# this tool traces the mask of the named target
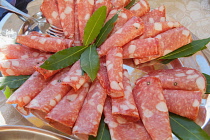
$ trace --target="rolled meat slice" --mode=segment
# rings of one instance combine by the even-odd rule
[[[112,114],[111,99],[109,98],[108,97],[105,103],[104,109],[104,113],[105,117],[104,122],[108,124],[110,134],[112,139],[115,140],[151,140],[151,138],[147,131],[146,130],[141,120],[140,120],[137,122],[131,122],[124,124],[124,123],[121,118],[118,118]]]
[[[154,77],[147,77],[145,78],[140,78],[133,90],[133,93],[134,97],[140,116],[145,127],[148,132],[153,140],[172,140],[172,134],[169,119],[169,115],[168,110],[165,99],[164,100],[162,85],[161,87],[161,82],[158,78]]]
[[[82,0],[77,0],[76,5],[77,3],[78,13],[79,28],[80,36],[80,40],[83,41],[84,31],[87,21],[88,21],[92,14],[94,9],[94,0],[86,0],[80,1]]]
[[[130,10],[133,14],[135,16],[140,17],[144,15],[148,12],[149,12],[150,8],[149,3],[148,4],[147,0],[141,0],[138,2],[130,8]]]
[[[133,40],[127,44],[123,47],[123,57],[124,59],[131,58],[143,58],[153,55],[151,56],[158,55],[159,55],[159,43],[158,41],[160,40],[153,38],[148,38],[146,39],[139,39]]]
[[[96,79],[91,86],[84,103],[78,117],[76,122],[73,128],[73,134],[83,134],[96,136],[101,118],[105,101],[105,100],[107,96],[105,89],[101,86],[100,82]]]
[[[107,8],[107,15],[109,13],[112,7],[112,5],[111,0],[96,0],[95,3],[94,7],[94,11],[95,11],[102,6],[106,6]]]
[[[42,75],[37,72],[34,72],[29,78],[29,79],[24,82],[9,98],[6,102],[6,103],[13,104],[17,104],[18,106],[19,107],[23,107],[28,104],[31,100],[45,88],[45,86],[49,83],[50,79],[46,80]]]
[[[124,96],[123,78],[123,67],[122,50],[123,52],[122,47],[112,47],[108,52],[107,56],[106,57],[106,65],[107,69],[108,77],[110,84],[110,93],[109,95],[113,98],[119,98]]]
[[[106,55],[110,48],[118,46],[122,46],[129,42],[130,41],[138,36],[139,36],[143,33],[144,29],[144,27],[143,23],[140,18],[137,17],[133,17],[125,23],[124,26],[112,35],[101,45],[98,52],[100,56],[102,56]]]
[[[74,24],[75,26],[74,31],[75,29],[74,33],[75,32],[73,44],[75,45],[73,46],[81,46],[82,44],[80,38],[79,26],[78,15],[78,6],[75,2],[75,14],[74,19],[75,23]]]
[[[28,116],[30,113],[28,108],[18,106],[17,104],[16,107],[15,107],[17,111],[23,115]]]
[[[89,89],[89,83],[85,83],[79,90],[75,91],[73,90],[75,89],[71,89],[63,98],[47,115],[45,118],[49,120],[58,122],[63,124],[69,127],[73,127],[75,122],[82,107],[84,101]]]
[[[75,91],[77,91],[85,82],[89,80],[89,78],[87,74],[85,73],[86,74],[81,74],[83,73],[81,69],[80,62],[80,60],[79,60],[74,64],[73,65],[68,73],[64,79],[62,83],[62,84],[69,85],[74,88]]]
[[[124,92],[124,96],[120,98],[114,99],[112,99],[112,114],[115,115],[116,115],[123,120],[122,122],[122,124],[124,120],[124,124],[125,123],[129,121],[134,122],[138,121],[140,118],[139,119],[139,114],[133,97],[131,84],[130,83],[128,71],[125,68],[123,71],[123,80]]]
[[[57,0],[43,0],[43,2],[40,8],[41,11],[46,18],[48,22],[52,25],[62,29],[62,28],[59,15],[58,9]]]
[[[166,88],[163,92],[164,97],[166,101],[166,102],[169,112],[171,112],[181,116],[186,117],[192,120],[196,120],[199,111],[199,107],[201,103],[202,97],[202,92],[200,91],[194,91],[176,90],[166,90]]]
[[[40,63],[35,66],[34,65],[34,69],[42,75],[43,75],[45,79],[47,79],[59,72],[61,69],[57,70],[49,70],[39,67],[45,62],[42,62]]]
[[[22,59],[33,58],[37,58],[42,56],[46,56],[48,59],[48,57],[50,54],[42,52],[38,50],[34,49],[18,44],[8,44],[10,45],[6,45],[0,48],[0,54],[1,58],[0,58],[1,60],[10,59]]]
[[[67,48],[71,47],[73,41],[69,39],[58,38],[52,37],[46,37],[31,35],[20,35],[16,37],[18,38],[17,39],[16,42],[29,47],[32,48],[48,52],[57,52]]]
[[[164,22],[166,21],[165,6],[161,6],[159,7],[154,9],[147,13],[143,16],[141,17],[143,22],[145,23],[149,23],[147,22],[151,23],[160,22]]]
[[[153,71],[147,74],[149,75],[146,76],[150,76],[159,78],[161,82],[163,89],[178,90],[198,91],[200,91],[203,93],[205,93],[206,89],[206,85],[207,83],[205,78],[201,72],[195,69],[184,67],[180,68],[170,69],[165,69]]]
[[[0,63],[0,69],[1,73],[5,76],[13,76],[26,75],[30,75],[34,73],[35,71],[34,66],[46,60],[46,58],[42,57],[40,57],[38,58],[19,59],[14,59],[2,60]]]
[[[46,113],[50,112],[51,109],[67,94],[71,88],[69,85],[63,85],[62,82],[65,77],[66,77],[68,72],[70,68],[67,67],[53,77],[53,78],[47,85],[26,107],[30,109],[34,109],[39,110]]]
[[[111,0],[111,2],[114,8],[122,8],[126,6],[128,4],[130,4],[128,3],[132,1],[130,0]]]
[[[74,20],[75,12],[74,6],[75,8],[75,1],[73,0],[67,0],[69,1],[63,0],[57,0],[59,13],[60,18],[62,27],[64,32],[65,38],[68,38],[73,39],[74,35],[75,27],[74,22],[75,24]]]

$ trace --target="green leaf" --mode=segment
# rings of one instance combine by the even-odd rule
[[[136,0],[132,0],[127,6],[124,7],[127,9],[129,9],[135,4]]]
[[[203,50],[206,45],[210,42],[210,38],[206,38],[208,39],[196,40],[174,51],[166,55],[159,58],[160,59],[174,59],[182,57],[186,57],[192,55],[201,50]]]
[[[176,115],[172,113],[170,113],[169,119],[170,117],[170,122],[173,134],[177,137],[182,140],[209,140],[210,138],[206,132],[198,125],[193,121],[183,117]]]
[[[111,140],[111,138],[107,124],[104,122],[104,116],[102,116],[99,127],[97,137],[89,136],[89,140]]]
[[[58,52],[49,57],[40,67],[48,70],[56,70],[64,68],[69,66],[76,62],[78,60],[79,60],[81,55],[85,50],[88,46],[78,46],[74,47],[71,47],[69,48]]]
[[[160,62],[163,64],[167,64],[173,61],[174,60],[176,59],[166,59]]]
[[[22,76],[12,76],[0,77],[0,90],[1,90],[7,86],[12,89],[15,89],[21,86],[30,76],[26,76],[20,75]]]
[[[106,13],[107,9],[106,6],[101,6],[103,7],[98,8],[93,14],[88,21],[85,28],[84,32],[83,45],[87,46],[88,45],[93,42],[96,37],[97,37],[103,25],[106,18]]]
[[[84,70],[88,75],[91,79],[93,82],[95,78],[96,78],[98,70],[99,70],[99,58],[96,48],[96,46],[94,44],[92,45],[86,49],[82,55],[81,56],[80,61],[82,70]]]
[[[113,29],[114,28],[114,24],[116,21],[118,17],[118,14],[115,14],[110,20],[106,22],[106,23],[101,30],[97,38],[96,37],[96,42],[95,43],[97,47],[98,47],[106,41],[104,40],[106,40]]]
[[[206,94],[210,94],[210,75],[208,75],[204,73],[203,74],[205,77],[207,81]]]
[[[14,90],[10,89],[7,85],[6,88],[4,92],[4,94],[7,99],[12,95],[13,91]]]

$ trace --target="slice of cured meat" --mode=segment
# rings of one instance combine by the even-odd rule
[[[82,107],[84,101],[89,89],[89,85],[90,84],[86,83],[79,89],[80,90],[74,91],[74,89],[71,89],[63,98],[47,115],[45,118],[51,120],[61,123],[69,127],[73,127],[74,124]]]
[[[94,7],[94,11],[95,11],[102,6],[106,6],[107,8],[107,15],[109,13],[112,7],[111,0],[96,0],[95,3]]]
[[[162,22],[166,21],[165,6],[161,6],[159,7],[154,9],[147,13],[143,16],[141,17],[143,22],[145,23],[149,22],[150,23],[158,22]]]
[[[7,103],[12,104],[16,104],[20,107],[22,107],[28,104],[37,94],[41,92],[44,87],[49,83],[49,80],[44,79],[42,75],[37,72],[34,72],[29,78],[29,79],[24,82],[9,98],[7,101]]]
[[[17,44],[8,44],[10,45],[6,45],[0,48],[0,50],[1,60],[8,59],[20,59],[35,58],[43,56],[49,57],[47,56],[51,55],[43,52],[37,51],[39,50],[34,49],[24,46]]]
[[[44,62],[40,63],[38,65],[34,66],[34,69],[42,75],[43,75],[45,79],[47,79],[59,72],[61,70],[48,70],[40,67]]]
[[[130,10],[134,15],[135,16],[140,17],[144,15],[148,12],[149,12],[150,8],[149,3],[148,4],[147,0],[140,0],[140,1],[135,4],[135,5],[130,8]]]
[[[26,107],[21,107],[17,105],[15,106],[17,107],[15,107],[17,111],[23,115],[28,116],[30,114],[29,109],[25,108]]]
[[[47,85],[26,107],[30,109],[34,109],[39,110],[46,113],[50,112],[50,111],[63,97],[64,96],[68,93],[71,88],[69,85],[63,85],[62,82],[65,77],[66,77],[69,70],[69,68],[66,68],[64,69],[53,77],[53,78]]]
[[[148,77],[146,78],[140,78],[138,82],[134,88],[133,91],[134,98],[141,118],[144,125],[146,129],[150,135],[152,139],[157,140],[167,140],[172,139],[172,134],[169,120],[169,116],[168,109],[166,105],[166,102],[163,95],[163,91],[160,80],[158,78],[152,77]]]
[[[101,118],[105,101],[107,94],[103,87],[101,86],[99,81],[96,79],[91,86],[84,103],[78,117],[76,122],[73,128],[73,133],[79,134],[83,134],[96,136]]]
[[[79,89],[85,82],[89,80],[89,78],[87,74],[85,73],[83,76],[80,64],[80,60],[79,60],[74,64],[73,65],[67,75],[64,79],[62,84],[67,84],[74,88],[75,91]]]
[[[158,70],[148,73],[148,76],[156,77],[159,78],[162,84],[163,89],[180,90],[199,91],[200,91],[203,93],[205,93],[206,89],[206,80],[202,73],[195,69],[183,67],[184,68],[166,69]]]
[[[74,31],[75,31],[74,29],[75,27],[74,22],[75,24],[74,20],[75,12],[74,6],[75,6],[74,0],[67,0],[69,1],[63,0],[57,0],[59,13],[60,18],[62,27],[64,32],[65,38],[70,38],[71,40],[74,36]]]
[[[73,44],[75,45],[73,46],[81,46],[82,44],[80,38],[79,26],[78,15],[78,7],[76,3],[75,5],[75,15],[74,19],[75,23],[74,24],[75,26],[74,31],[75,29],[74,33],[75,32]]]
[[[174,21],[167,21],[165,22],[146,23],[145,25],[145,29],[144,27],[145,30],[144,32],[140,37],[141,39],[145,38],[154,37],[159,34],[173,28],[179,27],[182,25],[178,22]]]
[[[122,8],[126,6],[128,4],[130,4],[128,3],[132,1],[130,0],[111,0],[111,2],[114,8]]]
[[[123,97],[124,95],[123,80],[123,67],[122,50],[123,52],[122,47],[112,47],[108,52],[108,53],[106,57],[106,62],[108,77],[110,84],[110,94],[109,94],[112,98],[116,98]]]
[[[67,48],[71,47],[73,41],[69,39],[58,38],[52,37],[43,37],[32,35],[20,35],[16,37],[18,38],[17,39],[16,42],[29,47],[32,48],[48,52],[57,52]]]
[[[151,138],[147,131],[146,130],[141,120],[137,122],[131,122],[124,124],[124,121],[120,118],[117,117],[112,114],[111,99],[107,98],[106,103],[105,101],[104,112],[105,117],[104,122],[108,124],[109,129],[111,137],[114,140],[151,140]]]
[[[143,58],[153,55],[159,55],[159,44],[158,39],[152,38],[149,38],[145,39],[139,39],[133,40],[127,44],[123,47],[123,57],[124,59],[129,58]]]
[[[62,28],[59,15],[58,9],[57,0],[44,0],[40,8],[41,11],[46,18],[48,22],[52,25],[62,29]]]
[[[131,19],[126,22],[122,28],[117,31],[112,35],[103,43],[99,49],[98,53],[102,56],[106,55],[109,49],[113,47],[119,46],[123,46],[124,45],[130,41],[138,36],[139,36],[143,33],[144,29],[144,27],[143,23],[140,18],[136,17],[132,17]]]
[[[38,58],[19,59],[12,59],[4,60],[0,62],[0,69],[1,73],[5,76],[13,76],[26,75],[30,75],[34,73],[35,71],[34,66],[46,60],[46,58],[42,57],[40,57]]]
[[[77,0],[76,5],[77,3],[78,12],[78,16],[79,28],[80,36],[80,40],[83,41],[84,31],[87,21],[88,21],[92,14],[94,9],[94,0],[86,0],[80,1],[82,0]]]
[[[124,122],[130,121],[134,122],[139,120],[139,114],[133,97],[131,83],[130,85],[129,75],[127,71],[127,70],[124,69],[123,72],[123,80],[124,92],[124,96],[120,98],[114,99],[112,99],[112,114],[117,115],[119,119],[121,116],[123,121],[124,118],[125,119]]]
[[[201,103],[202,97],[202,92],[198,91],[193,91],[175,90],[164,90],[163,92],[169,112],[171,112],[190,119],[194,120],[197,118],[199,110],[199,107]]]

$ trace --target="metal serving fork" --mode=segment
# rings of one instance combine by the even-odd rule
[[[0,8],[2,8],[12,12],[18,15],[20,19],[24,21],[25,22],[29,22],[30,25],[33,25],[35,22],[36,24],[41,32],[44,33],[46,33],[52,36],[59,37],[64,37],[64,34],[62,29],[54,26],[53,25],[49,25],[49,24],[45,22],[47,21],[43,21],[43,19],[36,18],[32,16],[21,11],[9,3],[5,0],[0,0]],[[39,12],[39,16],[40,14],[42,12]]]

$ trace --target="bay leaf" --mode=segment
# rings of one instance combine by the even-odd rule
[[[210,94],[210,75],[208,75],[204,73],[203,74],[205,77],[207,81],[206,94]]]
[[[193,41],[190,43],[170,53],[166,55],[159,58],[160,59],[175,59],[177,58],[190,56],[201,50],[203,50],[210,41],[210,38],[206,38],[208,39],[197,40]]]
[[[198,125],[193,121],[184,117],[179,116],[172,113],[170,113],[169,118],[170,118],[170,122],[173,134],[181,140],[209,140],[210,138],[206,132]]]
[[[1,90],[7,86],[12,89],[15,89],[20,87],[30,76],[26,76],[20,75],[22,76],[10,76],[0,77],[0,90]]]
[[[87,45],[91,44],[98,35],[103,25],[106,18],[106,13],[107,9],[106,6],[101,6],[103,7],[98,8],[92,15],[88,21],[85,27],[84,32],[83,45],[87,46]]]
[[[76,47],[71,47],[67,49],[60,51],[50,56],[40,67],[48,70],[56,70],[64,68],[69,66],[76,62],[78,60],[79,60],[81,55],[85,50],[88,46],[74,46]]]
[[[118,18],[118,14],[116,14],[109,20],[108,20],[102,28],[99,34],[96,39],[95,43],[97,47],[98,47],[106,41],[104,40],[106,40],[113,29],[114,28],[114,24]]]
[[[7,99],[12,95],[13,91],[14,90],[10,89],[7,85],[6,88],[4,92],[4,94]]]
[[[132,0],[128,5],[123,8],[129,9],[135,4],[136,0]]]
[[[96,78],[97,74],[98,71],[100,66],[99,62],[99,58],[96,48],[95,44],[92,45],[85,50],[82,54],[80,60],[82,70],[84,70],[88,75],[91,79],[93,82],[95,78]]]

